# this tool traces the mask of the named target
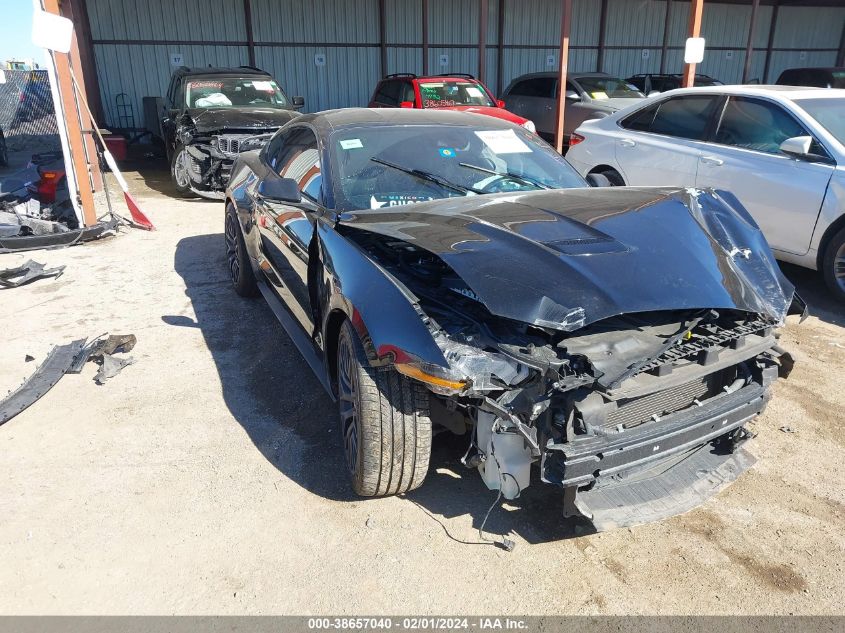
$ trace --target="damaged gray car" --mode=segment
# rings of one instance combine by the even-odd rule
[[[164,144],[175,189],[181,196],[198,195],[203,197],[221,199],[235,158],[242,152],[261,148],[278,129],[297,115],[296,110],[304,106],[304,99],[298,95],[289,99],[270,74],[257,68],[244,66],[237,68],[178,68],[172,75],[165,102],[156,108],[165,111],[153,132],[159,135]]]
[[[226,195],[225,242],[232,283],[240,295],[262,294],[339,407],[340,430],[353,489],[363,497],[403,493],[424,484],[434,426],[466,436],[465,466],[478,470],[486,485],[511,500],[537,480],[561,488],[565,515],[589,519],[602,528],[651,520],[690,508],[735,478],[753,460],[740,446],[750,437],[745,425],[765,409],[773,382],[790,371],[793,361],[777,344],[777,330],[789,312],[805,311],[753,220],[732,195],[722,192],[669,188],[591,188],[551,147],[518,126],[465,113],[359,109],[303,115],[280,130],[263,150],[240,155]]]

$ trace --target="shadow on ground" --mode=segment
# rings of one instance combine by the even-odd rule
[[[784,274],[795,286],[798,293],[808,305],[810,314],[826,322],[836,325],[845,327],[845,305],[833,298],[820,273],[809,269],[785,263],[779,263]]]
[[[262,299],[249,300],[238,297],[229,284],[222,233],[183,238],[176,247],[175,269],[182,278],[197,321],[186,315],[162,315],[163,322],[175,327],[199,328],[215,363],[227,408],[264,457],[288,478],[315,494],[339,502],[360,501],[350,489],[337,428],[336,407]],[[468,439],[445,432],[435,437],[429,474],[423,487],[404,496],[431,519],[442,526],[445,535],[458,541],[484,543],[475,539],[459,538],[449,520],[470,514],[474,528],[479,528],[496,495],[487,489],[475,471],[467,471],[458,461],[465,451]],[[537,481],[517,500],[495,508],[486,523],[486,531],[495,534],[514,532],[530,542],[552,541],[588,532],[562,519],[562,492]]]
[[[125,171],[130,172],[134,171],[138,173],[147,188],[168,197],[185,201],[207,202],[205,198],[195,197],[184,197],[177,193],[172,181],[169,164],[161,149],[151,144],[134,144],[127,149],[127,160],[121,161],[120,168]]]

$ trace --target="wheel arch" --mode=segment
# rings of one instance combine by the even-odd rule
[[[343,324],[347,319],[347,314],[339,308],[334,308],[328,315],[325,321],[324,332],[324,353],[325,363],[332,391],[336,393],[337,389],[337,353],[338,341]]]
[[[601,173],[607,171],[612,171],[620,175],[621,178],[621,173],[618,168],[612,165],[605,164],[601,164],[596,166],[589,170],[588,174]]]
[[[825,252],[832,238],[841,230],[845,227],[845,213],[843,213],[830,224],[825,230],[819,243],[816,258],[817,270],[821,271],[823,268],[823,264]]]
[[[324,339],[328,344],[328,325],[338,309],[348,319],[361,340],[368,358],[373,366],[408,357],[444,366],[446,361],[425,322],[415,298],[397,279],[367,256],[365,252],[346,235],[342,234],[327,222],[318,222],[317,228],[323,271],[319,286],[321,320]]]

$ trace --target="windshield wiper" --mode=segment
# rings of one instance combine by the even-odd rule
[[[528,177],[507,171],[501,172],[479,166],[461,162],[458,165],[484,173],[506,177],[543,189],[552,189],[552,187]]]
[[[486,192],[470,187],[466,187],[449,181],[432,173],[417,169],[412,169],[404,167],[376,157],[370,157],[371,161],[393,168],[425,181],[432,182],[445,188],[465,194],[471,192],[482,195]]]

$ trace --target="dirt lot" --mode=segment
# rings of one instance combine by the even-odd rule
[[[333,405],[261,300],[243,301],[229,287],[224,257],[221,204],[170,198],[166,173],[148,169],[128,176],[158,232],[134,231],[103,242],[60,251],[29,254],[49,265],[67,264],[64,277],[1,293],[0,394],[16,387],[34,368],[25,355],[41,360],[52,345],[107,332],[137,334],[136,363],[102,387],[94,383],[91,363],[80,376],[67,376],[34,406],[0,428],[0,613],[194,614],[291,613],[577,614],[582,613],[841,613],[845,582],[845,421],[845,308],[831,304],[815,275],[793,268],[786,270],[813,308],[814,316],[801,325],[791,316],[782,340],[798,361],[790,379],[779,383],[768,411],[752,425],[758,436],[749,446],[760,461],[735,484],[694,512],[661,523],[585,536],[562,521],[559,491],[538,485],[493,514],[487,526],[494,533],[513,532],[517,547],[511,554],[479,541],[477,529],[495,495],[458,463],[464,442],[438,436],[426,486],[403,497],[363,501],[352,496],[347,485]],[[18,264],[25,256],[3,255],[0,269]]]

